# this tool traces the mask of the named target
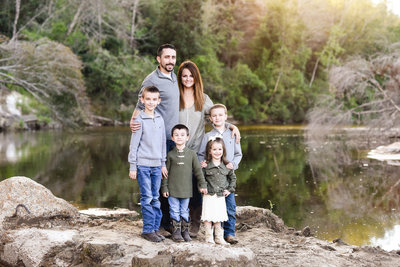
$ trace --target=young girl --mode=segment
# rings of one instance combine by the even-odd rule
[[[207,184],[207,194],[203,196],[202,214],[201,216],[205,226],[206,230],[205,238],[207,243],[227,244],[223,237],[223,229],[221,226],[221,222],[227,221],[228,219],[225,201],[225,197],[234,192],[236,185],[236,177],[234,171],[226,167],[227,162],[225,158],[226,152],[224,143],[222,138],[218,137],[211,137],[208,142],[206,148],[206,157],[207,165],[204,169],[204,174]],[[214,243],[213,228],[212,222],[214,223],[215,237],[215,241]]]

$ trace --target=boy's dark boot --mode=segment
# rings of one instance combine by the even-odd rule
[[[190,223],[186,221],[181,217],[181,233],[184,240],[184,241],[189,242],[193,240],[190,237],[189,233],[189,229]]]
[[[172,240],[176,242],[183,242],[184,240],[181,233],[181,221],[177,221],[173,219],[172,218],[173,231],[172,236]]]

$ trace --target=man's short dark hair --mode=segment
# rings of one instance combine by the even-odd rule
[[[174,45],[166,43],[166,44],[161,45],[158,49],[157,52],[157,56],[160,57],[161,57],[163,49],[167,49],[168,48],[172,49],[176,51],[176,49]]]
[[[142,92],[142,97],[144,98],[146,93],[156,93],[160,94],[160,92],[158,88],[154,86],[147,86],[149,87],[145,87]]]
[[[173,136],[174,131],[177,130],[185,129],[187,133],[187,135],[189,135],[189,131],[188,127],[182,124],[178,124],[174,126],[171,131],[171,136]]]

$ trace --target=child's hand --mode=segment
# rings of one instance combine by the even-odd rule
[[[234,166],[232,162],[229,162],[226,166],[227,168],[233,170],[234,168]]]
[[[204,160],[200,162],[201,169],[202,168],[206,168],[207,166],[207,162]]]
[[[129,172],[129,176],[132,180],[136,180],[137,178],[137,171],[131,171]]]
[[[168,171],[166,167],[164,166],[161,168],[162,176],[163,177],[166,179],[168,178]]]
[[[163,197],[168,198],[169,196],[169,192],[164,192],[163,195]]]
[[[227,190],[224,190],[223,193],[223,194],[226,198],[231,192]]]
[[[199,192],[200,190],[200,193],[205,194],[207,194],[208,193],[207,188],[200,188]]]

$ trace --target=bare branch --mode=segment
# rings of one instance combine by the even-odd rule
[[[131,27],[130,42],[130,46],[133,50],[135,47],[135,38],[134,34],[135,32],[136,24],[135,20],[136,20],[137,7],[139,0],[133,0],[132,18],[131,23]]]
[[[79,19],[80,14],[83,8],[85,3],[87,2],[85,1],[81,1],[81,2],[78,8],[70,25],[67,32],[67,35],[70,35]]]
[[[11,41],[15,40],[17,37],[17,27],[20,11],[20,6],[21,0],[16,0],[16,11],[15,18],[13,26],[13,35],[11,39]]]

